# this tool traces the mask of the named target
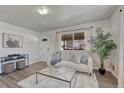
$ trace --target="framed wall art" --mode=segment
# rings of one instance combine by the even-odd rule
[[[3,48],[22,48],[23,46],[23,37],[19,35],[15,35],[11,34],[3,33]]]

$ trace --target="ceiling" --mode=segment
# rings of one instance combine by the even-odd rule
[[[44,6],[48,9],[48,14],[46,15],[40,15],[37,11],[38,7],[39,8],[43,6],[31,5],[0,5],[0,21],[2,21],[19,26],[30,29],[36,31],[41,31],[39,32],[46,31],[61,28],[65,27],[70,26],[76,25],[93,21],[96,21],[105,19],[109,18],[118,6],[112,5],[48,5]]]

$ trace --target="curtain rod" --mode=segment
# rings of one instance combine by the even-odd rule
[[[59,31],[62,32],[69,32],[77,30],[85,29],[89,29],[93,28],[92,25],[91,27],[85,28],[81,28],[68,30],[64,31]]]

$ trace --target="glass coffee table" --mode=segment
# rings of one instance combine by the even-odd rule
[[[37,76],[40,75],[41,75],[52,78],[63,81],[64,82],[70,83],[69,84],[69,88],[74,87],[77,79],[77,71],[75,69],[64,67],[46,67],[46,68],[40,71],[36,72],[36,84],[38,84],[38,78],[41,78]],[[73,86],[72,83],[73,79],[74,81]]]

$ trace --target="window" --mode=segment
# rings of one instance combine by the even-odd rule
[[[62,35],[61,39],[62,41],[62,46],[63,50],[84,50],[85,46],[84,36],[84,32],[78,32],[80,33],[76,33],[70,34]]]
[[[74,42],[73,40],[74,43],[73,44],[74,50],[84,50],[85,45],[84,36],[84,32],[79,32],[81,33],[74,33]]]
[[[64,50],[72,50],[73,48],[73,35],[71,34],[67,34],[69,35],[62,35],[62,46]]]

